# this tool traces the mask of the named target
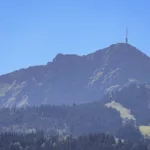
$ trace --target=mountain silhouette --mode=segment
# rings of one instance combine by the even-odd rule
[[[106,94],[113,90],[115,90],[124,87],[128,83],[133,81],[137,81],[141,83],[150,83],[150,58],[139,50],[131,45],[124,43],[119,43],[111,45],[108,47],[87,55],[80,56],[72,54],[65,55],[63,54],[59,54],[54,58],[52,62],[49,62],[45,65],[38,66],[34,66],[24,69],[22,69],[0,76],[0,103],[1,107],[11,107],[15,106],[20,107],[29,105],[30,106],[38,106],[42,104],[62,105],[63,104],[71,105],[74,103],[78,104],[91,102],[99,100]]]

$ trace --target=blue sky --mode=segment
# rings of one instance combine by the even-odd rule
[[[128,27],[129,33],[129,43],[135,46],[150,56],[150,8],[149,10],[150,0],[86,0],[4,0],[0,2],[0,55],[1,53],[0,62],[0,74],[10,72],[17,69],[35,65],[45,64],[53,59],[57,53],[73,53],[81,55],[90,53],[98,49],[101,49],[115,43],[124,42],[125,34],[125,28]]]

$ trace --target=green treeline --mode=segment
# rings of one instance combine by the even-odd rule
[[[44,132],[38,131],[40,132],[28,134],[24,134],[6,133],[0,134],[0,150],[148,150],[149,146],[149,142],[143,140],[139,141],[131,142],[125,140],[117,139],[116,139],[112,136],[107,134],[101,133],[92,134],[79,136],[75,138],[76,137],[68,136],[55,136],[45,137],[43,133]]]

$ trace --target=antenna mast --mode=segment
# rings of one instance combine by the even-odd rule
[[[125,40],[127,44],[128,42],[128,29],[126,27],[126,37]]]

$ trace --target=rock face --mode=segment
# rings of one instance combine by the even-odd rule
[[[143,53],[132,46],[128,44],[122,43],[117,43],[119,44],[114,44],[106,48],[84,56],[72,55],[67,55],[59,54],[50,62],[45,65],[37,66],[30,67],[26,69],[22,69],[11,73],[0,76],[0,103],[1,107],[10,107],[15,106],[20,107],[28,105],[33,105],[37,106],[41,104],[52,104],[56,105],[67,104],[69,105],[75,103],[77,104],[90,102],[98,100],[106,93],[113,90],[123,87],[127,83],[135,80],[142,83],[150,83],[150,58]]]

